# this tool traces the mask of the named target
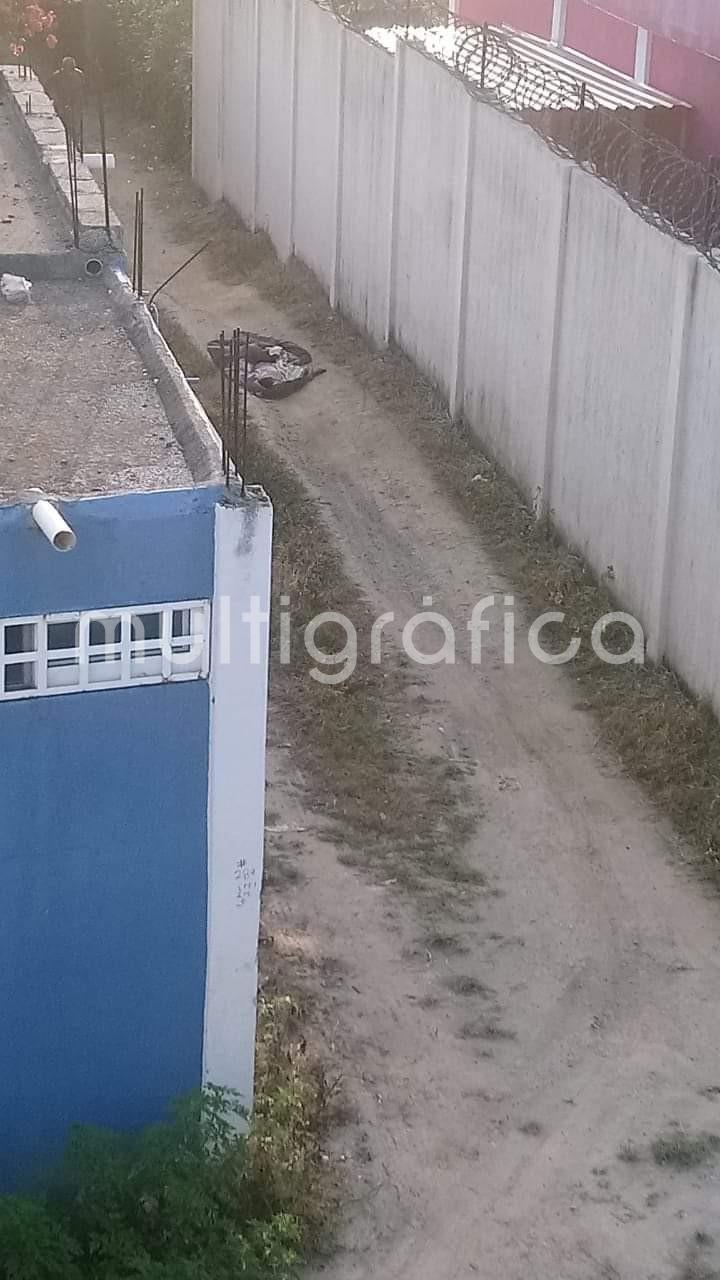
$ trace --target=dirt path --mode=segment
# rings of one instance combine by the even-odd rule
[[[426,667],[408,695],[408,708],[424,707],[425,733],[470,769],[479,822],[470,852],[487,885],[420,924],[411,902],[341,862],[303,803],[278,724],[271,724],[269,805],[272,813],[269,856],[279,851],[297,867],[295,883],[267,895],[265,924],[317,990],[328,1040],[344,1072],[355,1113],[340,1137],[349,1171],[350,1203],[341,1251],[324,1270],[328,1280],[666,1280],[707,1275],[718,1260],[702,1235],[694,1271],[687,1260],[696,1232],[711,1233],[720,1207],[720,1175],[713,1165],[682,1171],[656,1167],[644,1148],[671,1125],[720,1131],[720,1061],[718,907],[683,873],[672,835],[597,745],[593,722],[575,705],[572,683],[564,674],[531,661],[519,635],[517,665],[502,665],[502,626],[487,638],[483,667],[470,667],[465,651],[455,666]],[[429,594],[463,634],[474,601],[509,589],[405,430],[326,352],[314,351],[328,373],[294,398],[259,411],[264,430],[318,498],[352,572],[376,611],[395,610],[395,635]],[[167,292],[185,328],[201,343],[233,324],[304,339],[248,285],[221,284],[200,261]],[[127,221],[136,184],[146,186],[146,276],[152,284],[172,270],[193,247],[176,239],[179,204],[162,166],[140,169],[115,140],[114,205]],[[619,1160],[617,1152],[626,1141],[638,1144],[640,1159]]]

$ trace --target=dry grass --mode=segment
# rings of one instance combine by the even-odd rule
[[[709,1262],[707,1255],[707,1250],[712,1248],[714,1243],[713,1238],[704,1232],[697,1232],[687,1251],[687,1255],[676,1280],[720,1280],[720,1271]]]
[[[459,1028],[458,1037],[464,1039],[479,1039],[503,1041],[510,1041],[517,1038],[516,1033],[505,1027],[494,1018],[467,1021]]]
[[[533,1137],[539,1137],[543,1135],[543,1126],[537,1121],[533,1120],[529,1120],[518,1124],[518,1132],[526,1136]]]
[[[456,975],[447,979],[445,984],[453,994],[464,997],[471,997],[475,996],[488,997],[490,993],[485,985],[475,978],[469,975]]]
[[[384,411],[394,414],[408,433],[421,440],[424,453],[434,459],[439,479],[477,529],[480,538],[534,613],[559,608],[567,617],[553,638],[561,649],[577,634],[583,639],[582,651],[565,669],[575,681],[582,704],[595,715],[604,739],[618,754],[626,768],[697,850],[701,867],[711,876],[720,879],[720,725],[709,704],[691,694],[674,672],[660,664],[609,666],[596,657],[588,641],[595,620],[615,607],[610,577],[599,581],[579,555],[562,542],[548,522],[538,522],[528,502],[500,466],[493,462],[464,424],[452,423],[440,396],[400,351],[374,351],[352,325],[331,309],[313,273],[295,261],[285,267],[279,263],[266,236],[252,234],[222,207],[210,210],[198,200],[192,231],[196,239],[214,232],[217,237],[207,260],[218,278],[246,280],[287,315],[294,328],[303,331],[320,360],[332,359],[347,368]],[[606,646],[619,652],[627,647],[627,637],[620,628],[605,634]]]
[[[424,950],[431,955],[436,952],[446,955],[457,955],[466,953],[469,949],[467,942],[457,935],[438,930],[429,934],[423,941]]]
[[[720,1280],[720,1271],[713,1267],[709,1266],[706,1262],[697,1252],[693,1251],[686,1260],[678,1277],[678,1280]]]
[[[294,757],[309,780],[313,810],[330,824],[341,822],[345,839],[352,842],[361,865],[372,865],[407,888],[420,892],[438,877],[451,886],[480,882],[482,878],[464,859],[464,845],[474,823],[466,807],[464,785],[448,770],[445,756],[426,753],[415,739],[407,718],[401,665],[373,666],[369,660],[372,615],[358,588],[346,575],[339,552],[314,503],[298,479],[251,423],[246,480],[262,484],[271,496],[275,512],[273,579],[273,656],[270,693],[275,708],[281,713],[294,747]],[[328,603],[354,623],[360,639],[358,669],[345,683],[335,686],[320,684],[310,676],[312,664],[302,640],[308,621],[328,608]],[[164,314],[161,326],[185,372],[201,379],[195,389],[211,417],[218,418],[218,380],[209,361],[171,317]],[[279,596],[291,597],[291,664],[279,663]],[[319,630],[316,642],[329,653],[337,642],[337,633]]]
[[[651,1151],[656,1164],[677,1169],[691,1169],[716,1160],[720,1153],[720,1136],[704,1131],[693,1133],[678,1128],[660,1136],[653,1142]]]
[[[266,1192],[270,1202],[297,1216],[301,1223],[305,1248],[315,1252],[328,1249],[338,1200],[337,1171],[324,1153],[323,1142],[337,1119],[335,1112],[342,1080],[330,1081],[323,1061],[307,1047],[307,1015],[298,997],[278,994],[267,984],[259,1002],[256,1052],[255,1108],[248,1144],[248,1158],[258,1184]]]

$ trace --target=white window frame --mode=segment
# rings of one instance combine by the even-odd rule
[[[560,47],[564,46],[566,33],[568,0],[554,0],[551,31],[551,43]]]
[[[211,604],[206,600],[190,600],[38,615],[0,619],[0,702],[44,696],[54,696],[171,682],[182,682],[207,678],[209,670]],[[35,648],[19,653],[5,654],[5,627],[31,626],[35,627]],[[5,692],[5,674],[7,667],[35,664],[35,687]],[[60,623],[76,623],[78,644],[69,648],[56,650],[48,648],[48,627]],[[159,614],[161,622],[159,639],[132,640],[132,619],[149,614]],[[121,626],[120,641],[90,646],[89,639],[91,623],[118,620]],[[50,662],[63,660],[78,673],[77,683],[49,683]],[[91,679],[103,659],[119,652],[118,673],[110,679]],[[173,614],[181,611],[190,613],[190,632],[173,637]],[[134,669],[134,662],[149,651],[152,659],[159,659],[158,669],[148,673]],[[192,670],[184,660],[187,645],[191,646]]]
[[[652,44],[651,32],[646,28],[640,26],[637,28],[634,73],[634,77],[637,82],[643,85],[648,85],[649,81]]]

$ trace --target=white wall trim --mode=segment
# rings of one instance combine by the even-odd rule
[[[246,1108],[252,1106],[256,1017],[258,939],[263,860],[266,722],[268,674],[268,624],[260,626],[258,654],[252,655],[252,634],[246,615],[256,601],[259,613],[269,613],[272,513],[269,503],[241,503],[216,506],[215,529],[215,580],[211,649],[208,821],[208,881],[207,962],[203,1052],[203,1082],[237,1090]]]

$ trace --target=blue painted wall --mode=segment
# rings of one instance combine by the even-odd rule
[[[69,1124],[86,1123],[132,1128],[159,1119],[172,1099],[201,1083],[206,952],[209,687],[205,680],[0,702],[0,1189],[11,1189],[39,1171],[62,1148]],[[213,597],[213,491],[138,495],[67,504],[64,509],[78,536],[77,550],[61,556],[34,530],[21,509],[0,509],[0,615],[11,616],[98,606]]]
[[[0,618],[54,612],[211,597],[214,556],[214,506],[223,493],[216,485],[193,489],[122,495],[65,502],[58,504],[79,539],[73,553],[55,552],[32,521],[29,506],[0,507]]]

